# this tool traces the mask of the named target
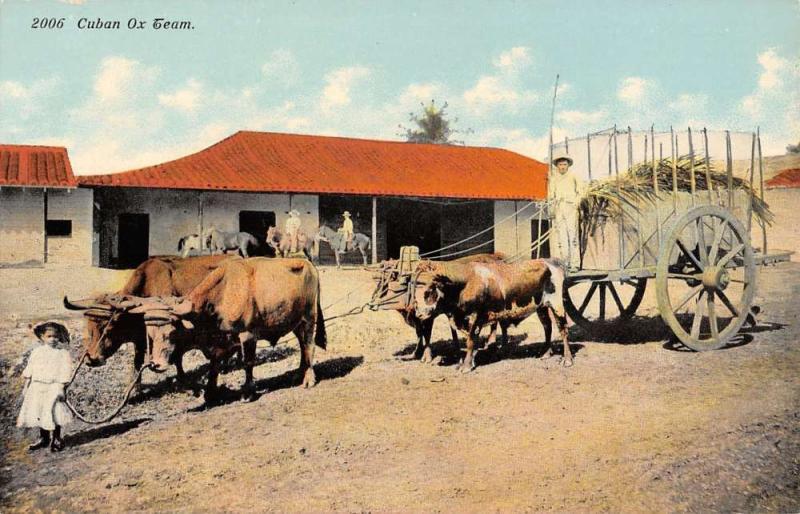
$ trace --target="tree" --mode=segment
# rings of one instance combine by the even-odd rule
[[[789,154],[800,154],[800,142],[797,143],[799,144],[793,145],[791,144],[786,147],[786,153]]]
[[[421,115],[416,113],[409,113],[409,121],[414,123],[417,127],[412,129],[401,125],[398,127],[404,131],[400,135],[406,138],[406,142],[417,143],[446,144],[464,144],[464,142],[452,140],[451,136],[462,132],[451,127],[451,121],[447,119],[447,113],[445,112],[448,106],[446,101],[439,109],[435,104],[435,100],[432,100],[428,106],[421,102],[422,110]],[[452,120],[453,124],[458,122],[458,118]],[[464,133],[471,133],[471,129],[467,129]]]

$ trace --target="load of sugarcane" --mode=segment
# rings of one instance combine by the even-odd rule
[[[580,202],[581,219],[585,229],[593,233],[593,228],[610,218],[615,219],[637,212],[644,212],[655,205],[656,195],[654,187],[652,162],[638,164],[616,177],[591,182]],[[728,176],[725,172],[715,169],[713,164],[704,159],[694,158],[694,171],[695,192],[708,190],[708,177],[711,183],[714,198],[727,199]],[[744,191],[750,198],[753,214],[762,222],[771,225],[774,217],[767,204],[755,194],[747,180],[734,176],[732,180],[732,189]],[[673,190],[673,162],[670,158],[661,160],[656,163],[656,178],[660,199],[665,199]],[[678,158],[675,164],[675,183],[678,192],[692,192],[692,158],[686,155]]]

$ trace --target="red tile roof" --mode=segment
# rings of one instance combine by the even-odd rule
[[[777,175],[767,181],[765,185],[769,188],[800,188],[800,168],[795,168],[793,169],[787,169],[782,171]]]
[[[162,164],[115,174],[80,176],[78,180],[81,185],[265,192],[360,194],[364,195],[502,199],[538,199],[546,197],[547,166],[540,162],[503,149],[476,147],[449,146],[304,135],[241,131],[197,153]]]
[[[77,187],[77,183],[74,177],[66,149],[62,147],[36,146],[26,145],[6,145],[0,144],[0,186],[60,187]]]

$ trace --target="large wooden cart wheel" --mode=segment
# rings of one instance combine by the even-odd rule
[[[612,326],[633,316],[640,305],[646,289],[647,278],[631,278],[621,281],[588,281],[567,283],[564,292],[564,307],[571,320],[583,328],[588,329],[599,325]]]
[[[676,220],[666,235],[660,250],[656,272],[656,288],[660,315],[678,339],[686,346],[696,351],[712,350],[724,346],[739,330],[749,314],[755,292],[756,268],[748,232],[729,210],[709,205],[694,208]]]

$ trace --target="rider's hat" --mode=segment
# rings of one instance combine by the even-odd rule
[[[344,211],[343,214],[344,217],[350,217],[351,215],[349,211]]]

